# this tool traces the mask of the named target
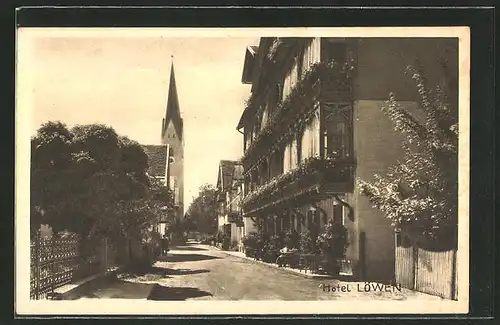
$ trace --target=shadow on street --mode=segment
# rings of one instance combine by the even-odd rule
[[[199,261],[206,260],[219,259],[219,257],[209,255],[199,254],[175,254],[171,253],[173,254],[169,254],[166,256],[161,258],[160,261],[173,262],[180,262]]]
[[[125,280],[128,279],[132,279],[140,281],[153,281],[161,279],[168,278],[173,275],[186,275],[206,273],[211,272],[206,269],[176,269],[160,267],[151,266],[149,267],[138,268],[121,273],[118,277]]]
[[[211,292],[204,291],[197,288],[189,287],[167,287],[157,284],[156,284],[151,291],[147,299],[150,300],[185,300],[189,298],[194,298],[208,296],[212,296]]]
[[[130,282],[115,278],[102,287],[94,289],[87,293],[82,295],[80,298],[102,298],[137,299],[143,299],[147,297],[154,288],[155,284],[150,284],[134,282]]]
[[[157,284],[150,284],[134,282],[130,282],[119,279],[115,279],[104,287],[95,290],[81,296],[80,298],[88,298],[100,299],[104,298],[109,299],[142,299],[146,298],[148,300],[185,300],[190,298],[194,298],[208,296],[213,296],[210,292],[203,291],[192,287],[168,287]]]
[[[187,251],[207,251],[208,249],[200,247],[186,246],[176,246],[172,247],[172,250]]]

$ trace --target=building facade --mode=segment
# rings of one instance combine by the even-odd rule
[[[148,168],[147,172],[148,176],[155,179],[165,186],[168,185],[166,180],[167,166],[167,145],[143,145],[144,151],[148,157]],[[167,231],[166,227],[166,223],[161,222],[156,226],[156,230],[159,232],[161,236],[165,235]],[[166,211],[164,216],[162,216],[161,221],[166,221],[167,219]]]
[[[183,217],[184,211],[184,148],[183,125],[183,120],[181,116],[173,63],[172,63],[170,75],[170,79],[166,111],[166,115],[162,122],[161,138],[161,142],[167,149],[167,159],[169,163],[166,166],[166,175],[167,185],[173,193],[176,210],[176,217],[179,221]]]
[[[219,164],[217,183],[217,196],[218,218],[218,230],[223,232],[229,236],[232,245],[241,245],[241,242],[244,235],[244,226],[241,207],[241,203],[243,187],[243,166],[235,161],[221,160]]]
[[[418,117],[419,94],[411,77],[405,74],[405,67],[419,62],[424,67],[431,84],[435,84],[446,73],[457,80],[458,70],[458,43],[457,39],[373,38],[260,38],[259,45],[246,48],[242,82],[251,84],[251,94],[237,128],[243,134],[244,152],[241,160],[244,167],[244,197],[242,202],[243,216],[255,221],[263,231],[274,234],[292,228],[300,232],[310,228],[321,231],[330,219],[347,227],[349,245],[346,256],[354,276],[361,279],[385,281],[394,279],[394,231],[388,219],[365,198],[356,191],[355,181],[358,177],[366,181],[372,181],[375,174],[382,174],[403,155],[400,135],[393,130],[393,125],[380,109],[393,92],[399,103]]]

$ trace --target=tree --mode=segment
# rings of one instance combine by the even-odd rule
[[[163,214],[173,207],[172,195],[169,190],[147,175],[148,159],[140,144],[125,137],[120,136],[110,127],[98,124],[76,126],[70,130],[60,122],[48,122],[40,127],[36,135],[32,140],[31,183],[31,197],[32,225],[37,228],[40,223],[49,223],[55,231],[68,230],[86,237],[97,235],[143,239],[150,236],[149,232]]]
[[[198,197],[195,198],[187,210],[186,217],[188,221],[186,223],[189,227],[190,230],[196,230],[202,233],[215,234],[217,229],[217,215],[216,188],[211,185],[206,184],[200,187]]]
[[[456,93],[454,80],[448,79],[431,90],[421,67],[407,67],[407,70],[416,84],[420,99],[420,107],[425,114],[425,121],[421,122],[414,117],[397,103],[395,96],[391,94],[383,110],[393,123],[395,130],[404,135],[404,158],[391,167],[384,176],[376,175],[373,184],[358,179],[359,191],[367,196],[369,200],[389,218],[394,226],[398,228],[414,242],[429,249],[448,249],[456,247],[458,215],[458,107],[454,105]],[[443,64],[445,72],[448,68]]]

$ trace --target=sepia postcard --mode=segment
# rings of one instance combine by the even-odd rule
[[[161,315],[466,314],[469,306],[469,121],[470,37],[468,27],[353,27],[345,28],[21,28],[17,29],[16,118],[15,308],[18,315]]]

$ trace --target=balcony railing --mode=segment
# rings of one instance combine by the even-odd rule
[[[346,101],[352,99],[352,71],[354,68],[351,62],[339,63],[332,62],[327,64],[322,62],[314,64],[311,69],[304,73],[304,77],[296,84],[292,91],[276,109],[264,128],[260,130],[256,137],[248,147],[243,156],[242,160],[246,167],[246,172],[251,170],[274,151],[278,149],[281,143],[290,139],[296,131],[308,123],[316,108],[314,103],[326,100],[332,101],[333,100]]]
[[[276,177],[254,191],[245,196],[242,204],[245,211],[245,215],[263,211],[269,208],[278,208],[283,204],[290,206],[291,201],[297,204],[296,198],[312,192],[316,193],[316,198],[330,194],[339,194],[348,192],[352,192],[354,185],[354,174],[355,162],[351,159],[329,157],[331,158],[312,157],[308,159],[297,168],[291,171]]]

